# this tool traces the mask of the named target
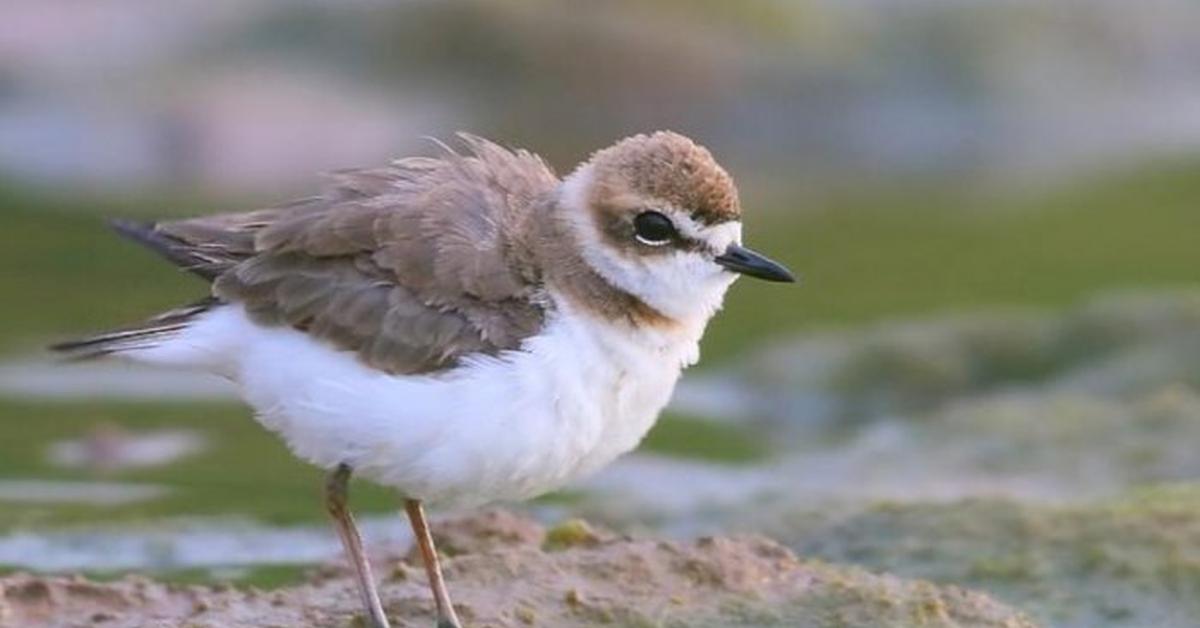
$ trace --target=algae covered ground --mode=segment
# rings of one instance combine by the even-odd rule
[[[1189,485],[1157,487],[1084,504],[1048,505],[997,499],[973,499],[945,503],[897,502],[871,504],[856,512],[831,515],[810,512],[783,517],[775,531],[802,555],[863,565],[875,571],[945,582],[987,592],[1026,611],[1046,625],[1079,627],[1124,626],[1190,626],[1200,614],[1200,488]]]

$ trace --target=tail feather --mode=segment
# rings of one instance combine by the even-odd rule
[[[48,348],[73,360],[83,360],[156,348],[162,345],[188,328],[197,316],[216,307],[220,302],[214,297],[207,298],[183,307],[171,310],[141,323],[76,340],[59,343]],[[220,255],[211,250],[165,233],[160,224],[122,219],[109,220],[110,226],[119,234],[150,249],[175,265],[210,281],[214,280],[230,265],[232,258]]]
[[[120,235],[140,244],[162,256],[173,264],[212,282],[221,273],[223,266],[215,260],[202,254],[197,247],[175,238],[160,231],[155,223],[113,218],[109,223],[110,227]]]
[[[196,316],[212,309],[219,302],[214,298],[210,297],[190,305],[163,313],[138,325],[111,331],[80,339],[50,345],[49,349],[73,360],[88,360],[130,351],[153,348],[163,341],[185,329]]]

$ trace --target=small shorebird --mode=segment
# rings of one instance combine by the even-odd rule
[[[476,136],[460,135],[469,153],[399,160],[384,168],[334,172],[324,193],[277,208],[147,224],[115,222],[116,230],[211,283],[210,297],[127,328],[55,347],[76,357],[118,356],[152,364],[198,368],[233,380],[263,425],[281,436],[297,456],[329,471],[324,500],[350,560],[371,626],[388,626],[348,503],[347,484],[352,472],[400,491],[427,572],[440,627],[460,627],[445,587],[421,504],[426,501],[464,505],[531,498],[599,468],[638,445],[668,400],[682,369],[696,361],[702,332],[738,273],[773,281],[794,281],[787,269],[741,246],[741,212],[734,182],[705,149],[673,132],[630,137],[595,154],[562,181],[531,152],[507,150]]]

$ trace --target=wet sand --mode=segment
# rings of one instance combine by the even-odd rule
[[[685,542],[615,536],[575,520],[547,531],[533,521],[500,511],[440,524],[447,574],[463,622],[472,627],[695,626],[1000,626],[1018,628],[1034,625],[1018,612],[982,594],[955,587],[870,574],[860,569],[802,560],[776,542],[760,537],[707,537]],[[106,628],[161,627],[199,628],[284,627],[341,628],[361,625],[357,595],[345,565],[316,569],[306,583],[272,591],[213,586],[176,586],[134,576],[103,584],[75,576],[10,575],[0,579],[0,626],[13,628],[102,626]],[[396,627],[433,625],[432,607],[423,572],[412,558],[392,554],[375,558],[387,611]]]

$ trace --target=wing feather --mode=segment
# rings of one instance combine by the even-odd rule
[[[541,159],[525,151],[513,152],[473,135],[460,136],[469,153],[398,160],[386,168],[332,172],[322,195],[276,208],[158,223],[152,232],[179,260],[203,259],[218,300],[242,303],[257,322],[267,325],[288,325],[356,354],[369,365],[394,373],[428,373],[446,369],[470,354],[493,354],[516,347],[539,328],[544,315],[536,273],[524,267],[508,234],[528,205],[547,198],[559,181]]]

